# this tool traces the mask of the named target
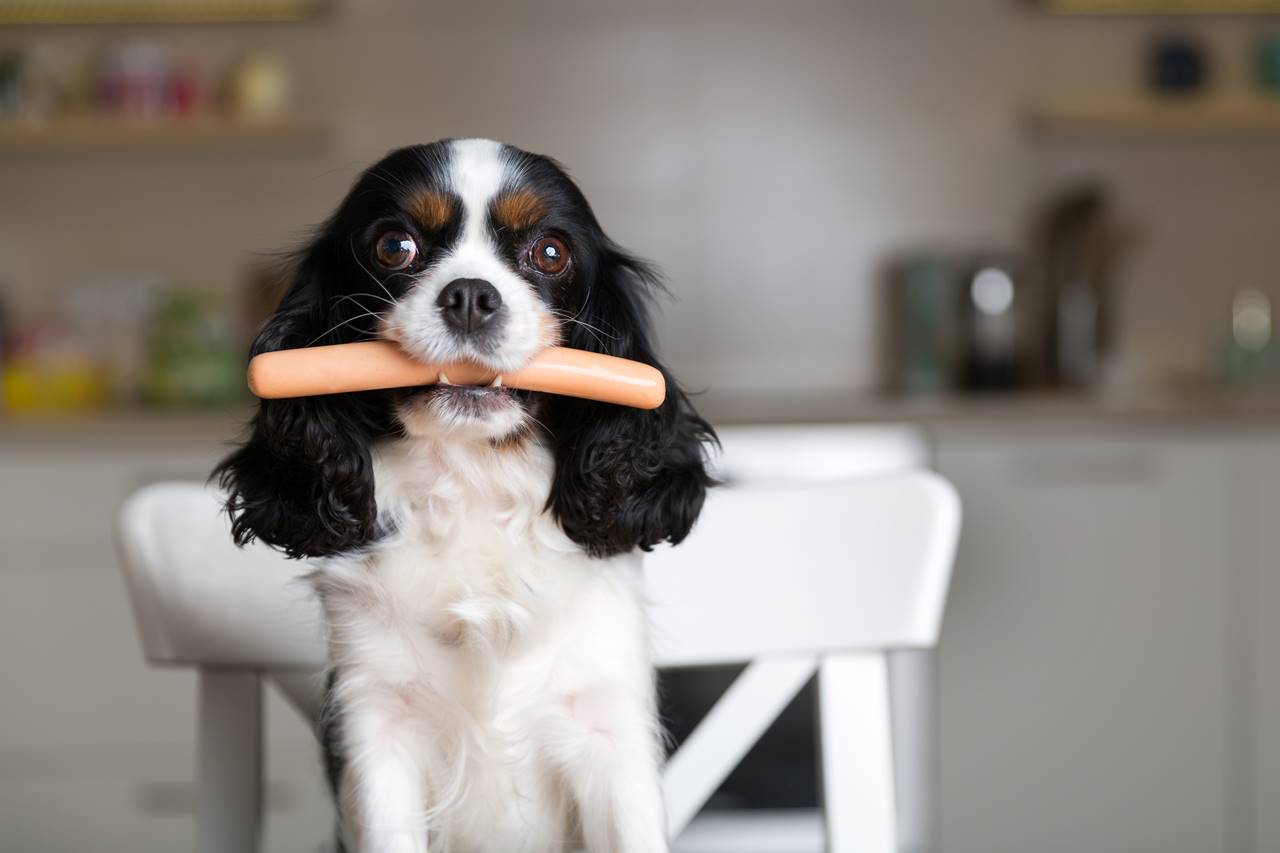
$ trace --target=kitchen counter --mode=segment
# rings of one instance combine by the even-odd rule
[[[977,396],[945,396],[910,398],[871,394],[835,394],[829,395],[770,393],[755,395],[717,394],[713,392],[694,399],[699,409],[716,424],[810,422],[912,423],[928,427],[1066,427],[1096,424],[1188,425],[1260,427],[1280,426],[1280,392],[1239,392],[1210,390],[1193,392],[1146,392],[1122,395],[1070,393],[996,394]]]
[[[1089,426],[1210,427],[1265,429],[1280,427],[1280,392],[1241,392],[1209,390],[1193,392],[1145,392],[1128,395],[1045,393],[1016,395],[952,396],[909,398],[861,393],[814,394],[769,391],[756,394],[710,392],[693,397],[697,409],[716,425],[807,423],[908,423],[936,429],[1010,429],[1065,430]],[[196,443],[230,444],[238,437],[253,411],[247,406],[228,410],[185,412],[127,410],[71,416],[0,416],[0,444],[53,444],[122,449],[188,447]]]
[[[57,445],[73,449],[166,450],[211,444],[230,444],[238,437],[252,412],[246,407],[236,409],[178,412],[135,410],[123,410],[66,416],[40,415],[0,416],[0,447]]]

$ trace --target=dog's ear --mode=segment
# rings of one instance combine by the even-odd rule
[[[234,538],[240,546],[258,538],[295,558],[327,556],[354,549],[378,537],[370,445],[385,429],[386,405],[374,394],[346,394],[260,401],[247,441],[219,464],[213,474],[225,492]],[[354,340],[364,335],[352,320],[361,311],[342,298],[341,279],[346,266],[324,235],[302,254],[291,286],[252,344],[251,356],[270,351]]]
[[[717,441],[711,426],[696,413],[667,370],[658,363],[649,340],[647,302],[650,292],[659,286],[651,268],[607,243],[598,268],[586,271],[586,281],[574,284],[584,296],[565,332],[566,346],[632,359],[658,367],[667,379],[667,398],[656,410],[643,410],[568,398],[556,398],[547,411],[547,425],[553,441],[556,466],[549,507],[566,533],[594,556],[607,556],[640,548],[646,550],[663,541],[678,543],[689,533],[703,505],[706,489],[714,483],[706,468],[705,445]]]

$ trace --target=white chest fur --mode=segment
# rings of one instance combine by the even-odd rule
[[[312,577],[326,614],[347,768],[344,778],[344,822],[353,848],[420,850],[430,834],[432,851],[537,851],[562,849],[584,807],[574,774],[598,750],[640,752],[644,768],[629,775],[651,776],[657,745],[644,616],[638,593],[638,560],[631,556],[593,560],[564,535],[545,508],[553,464],[548,450],[532,442],[508,448],[408,439],[381,447],[375,466],[379,510],[396,531],[368,552],[323,562]],[[404,846],[382,844],[388,836],[405,840]]]

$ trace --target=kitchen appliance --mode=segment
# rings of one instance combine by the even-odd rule
[[[1011,390],[1027,383],[1035,375],[1028,281],[1030,265],[1018,255],[1005,252],[978,253],[919,253],[908,255],[890,265],[889,282],[891,387],[906,394],[925,394],[961,390],[980,391]]]

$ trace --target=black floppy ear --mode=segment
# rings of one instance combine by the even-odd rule
[[[260,401],[247,441],[218,465],[213,474],[226,493],[234,538],[240,546],[259,538],[294,558],[328,556],[360,547],[378,537],[370,443],[385,430],[386,407],[377,394],[348,394]],[[352,340],[362,335],[348,322],[337,329],[330,328],[354,316],[330,276],[340,276],[343,268],[323,237],[305,253],[290,289],[254,341],[250,354]]]
[[[649,340],[647,302],[650,291],[658,286],[655,275],[648,266],[608,244],[599,268],[588,272],[588,281],[576,285],[586,295],[566,333],[566,346],[632,359],[659,367],[667,381],[667,398],[659,409],[643,410],[568,398],[557,398],[547,415],[557,465],[548,505],[567,534],[594,556],[606,556],[640,548],[646,550],[663,541],[680,542],[689,533],[703,505],[706,489],[714,484],[706,468],[705,445],[717,441],[713,429],[695,411],[666,369],[657,362]]]

